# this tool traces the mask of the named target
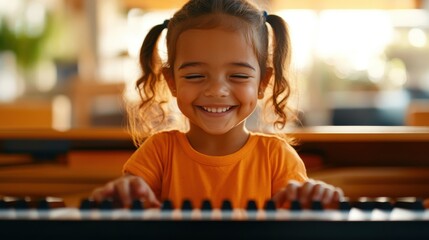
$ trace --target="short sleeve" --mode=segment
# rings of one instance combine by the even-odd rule
[[[160,196],[161,192],[161,185],[162,181],[163,169],[162,159],[166,159],[162,155],[162,151],[160,150],[165,143],[160,135],[154,135],[145,140],[141,146],[136,150],[126,162],[123,167],[123,173],[126,173],[141,177],[145,180],[157,196]]]
[[[295,180],[301,182],[308,180],[306,169],[304,163],[294,148],[289,144],[286,141],[280,140],[270,146],[270,156],[272,168],[272,191],[273,195],[286,186],[288,181]]]

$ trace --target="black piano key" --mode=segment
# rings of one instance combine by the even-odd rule
[[[295,211],[300,210],[302,209],[301,204],[299,200],[295,200],[291,201],[290,211],[291,210]]]
[[[161,210],[165,211],[169,211],[174,209],[174,207],[172,201],[168,199],[167,199],[163,201],[161,208]]]
[[[311,205],[311,209],[316,211],[320,211],[325,209],[324,208],[321,202],[322,201],[313,201]]]
[[[357,200],[358,201],[353,202],[353,205],[354,207],[364,211],[370,211],[375,209],[376,207],[376,201],[373,200],[373,199],[365,197],[362,197]]]
[[[98,208],[102,210],[110,210],[114,209],[114,204],[112,199],[105,199],[99,203]]]
[[[267,200],[264,207],[264,210],[269,211],[275,211],[276,209],[276,205],[274,201],[270,199],[271,200]]]
[[[82,199],[80,203],[80,210],[89,210],[95,208],[96,204],[96,202],[94,200],[86,198],[87,199]]]
[[[258,208],[257,204],[255,200],[249,200],[246,207],[246,210],[251,211],[256,211]]]
[[[23,210],[28,209],[30,208],[29,204],[25,198],[20,198],[16,200],[14,204],[14,208],[19,210]]]
[[[221,210],[232,210],[233,208],[232,204],[230,200],[225,199],[225,200],[222,201]]]
[[[188,199],[184,199],[186,200],[183,200],[182,204],[181,209],[186,211],[186,210],[190,211],[188,210],[193,210],[193,206],[191,201]]]
[[[391,199],[385,198],[378,198],[377,200],[376,198],[375,204],[375,208],[383,210],[389,211],[393,209],[393,205],[391,201],[389,200]]]
[[[134,199],[132,202],[131,206],[131,210],[143,210],[144,208],[144,203],[139,199]]]
[[[202,201],[201,210],[206,211],[211,211],[212,209],[212,205],[210,200],[207,199]]]
[[[340,201],[339,204],[339,210],[344,211],[349,211],[352,207],[349,201]]]
[[[46,198],[45,198],[38,200],[37,205],[37,209],[40,210],[47,210],[51,209],[51,208],[50,204]]]
[[[410,210],[424,210],[425,208],[423,202],[423,200],[418,198],[400,198],[394,203],[394,207],[397,208],[402,208]]]
[[[0,198],[0,210],[3,209],[7,209],[8,208],[7,205],[6,201],[2,198],[1,200]]]

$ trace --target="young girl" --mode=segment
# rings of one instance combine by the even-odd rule
[[[287,73],[290,56],[290,45],[287,27],[283,19],[275,15],[269,15],[244,0],[191,0],[169,20],[152,28],[143,43],[140,54],[140,62],[143,74],[136,84],[141,100],[136,112],[130,111],[130,124],[134,139],[139,147],[123,167],[124,176],[93,191],[91,197],[97,201],[109,198],[119,200],[125,207],[129,207],[133,199],[142,199],[147,204],[158,208],[163,200],[170,199],[175,207],[180,207],[183,200],[191,200],[194,207],[200,207],[203,200],[210,200],[214,208],[219,208],[223,200],[230,200],[234,208],[245,208],[249,200],[254,200],[259,208],[263,208],[266,201],[272,198],[279,208],[292,200],[300,200],[304,207],[316,199],[326,205],[337,203],[343,196],[342,190],[325,183],[308,179],[303,162],[288,141],[279,135],[251,132],[246,127],[246,120],[254,111],[259,101],[263,101],[267,95],[265,109],[272,111],[275,118],[272,123],[278,129],[282,129],[293,116],[287,106],[291,89]],[[178,107],[187,120],[187,128],[178,128],[168,101],[172,98],[176,98]],[[168,54],[166,63],[162,64],[157,49],[157,43],[163,29],[167,30],[166,41]],[[270,35],[272,48],[269,43]]]

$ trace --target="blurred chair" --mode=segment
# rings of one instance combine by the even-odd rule
[[[418,99],[420,100],[415,100],[411,101],[408,107],[407,111],[406,120],[406,124],[410,126],[429,126],[429,100]]]
[[[80,77],[72,80],[72,85],[70,94],[72,105],[72,126],[79,128],[95,127],[99,126],[103,127],[110,126],[123,126],[125,122],[125,111],[123,107],[123,92],[125,87],[125,83],[105,83],[80,79]]]

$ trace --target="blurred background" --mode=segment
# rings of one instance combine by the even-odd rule
[[[0,2],[0,128],[51,128],[62,130],[73,128],[122,127],[126,125],[126,115],[123,105],[123,98],[131,100],[135,99],[134,84],[140,73],[138,65],[138,52],[147,30],[169,18],[186,0],[16,0]],[[293,103],[302,113],[301,126],[342,125],[375,125],[380,126],[429,125],[429,42],[429,0],[308,0],[292,1],[276,0],[254,0],[270,13],[279,15],[288,22],[293,46],[293,72],[300,93]]]

